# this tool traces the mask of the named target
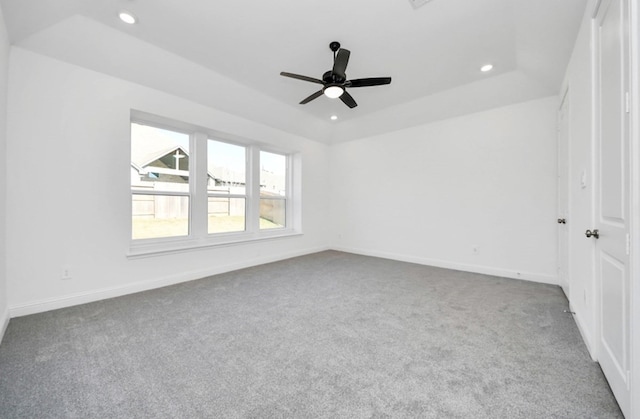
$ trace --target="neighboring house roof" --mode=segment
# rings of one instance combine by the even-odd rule
[[[171,152],[175,152],[176,149],[179,149],[188,156],[188,150],[186,150],[172,139],[158,135],[153,138],[153,141],[131,141],[131,163],[141,168]]]
[[[168,139],[159,137],[153,141],[144,141],[132,142],[131,166],[139,172],[154,171],[147,168],[148,165],[170,154],[174,154],[178,150],[184,155],[189,156],[189,151],[179,145],[177,145]],[[245,177],[243,173],[236,172],[223,167],[210,167],[208,171],[208,176],[221,182],[240,184],[245,184]]]
[[[162,150],[151,151],[145,155],[138,156],[136,161],[134,160],[132,152],[132,163],[140,168],[144,168],[150,164],[170,154],[174,154],[176,150],[180,150],[183,155],[190,156],[187,150],[180,146],[174,146],[169,148]]]
[[[131,158],[131,166],[139,172],[154,171],[147,168],[147,166],[157,160],[161,159],[169,154],[173,154],[178,150],[188,157],[190,152],[180,145],[176,144],[174,140],[161,136],[157,136],[151,141],[132,141]],[[231,170],[225,167],[217,166],[208,166],[208,173],[209,177],[223,183],[242,184],[246,184],[246,177],[244,173]],[[272,187],[283,182],[281,177],[266,171],[261,171],[262,180]]]
[[[237,172],[226,168],[217,166],[209,167],[208,173],[210,177],[219,181],[227,183],[240,184],[246,184],[246,176],[242,173]]]

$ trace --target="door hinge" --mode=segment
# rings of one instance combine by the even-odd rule
[[[630,112],[630,104],[629,91],[625,92],[625,112],[628,113]]]
[[[628,232],[626,235],[626,255],[630,255],[630,250],[631,244],[630,235]]]

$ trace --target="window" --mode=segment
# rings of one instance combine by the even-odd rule
[[[299,208],[293,207],[294,154],[270,149],[262,145],[204,129],[166,120],[136,112],[131,121],[131,162],[132,254],[146,253],[237,242],[297,234],[299,230]]]
[[[240,146],[209,139],[207,148],[208,182],[208,233],[214,233],[246,231],[246,157],[247,151],[245,147]]]
[[[190,189],[189,162],[189,135],[173,131],[132,123],[131,128],[131,180],[132,202],[132,239],[185,236],[189,235],[189,211]]]
[[[260,228],[265,229],[280,228],[286,226],[286,175],[287,171],[286,156],[267,152],[261,150],[260,155]]]

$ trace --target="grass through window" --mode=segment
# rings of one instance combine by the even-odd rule
[[[185,218],[163,219],[147,218],[133,218],[132,223],[133,239],[145,239],[163,237],[176,237],[188,235],[188,220]],[[245,217],[241,216],[208,216],[208,231],[211,233],[220,233],[245,231]],[[283,227],[264,218],[260,218],[260,229],[278,228]]]

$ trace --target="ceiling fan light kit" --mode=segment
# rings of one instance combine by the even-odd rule
[[[346,70],[350,56],[350,51],[340,47],[340,42],[335,41],[330,43],[329,47],[334,54],[334,61],[333,68],[323,74],[322,80],[306,76],[285,72],[280,73],[281,76],[288,77],[300,80],[323,85],[323,88],[302,100],[299,104],[305,104],[323,95],[333,99],[340,98],[342,102],[350,108],[355,108],[357,104],[353,98],[345,89],[349,88],[362,87],[383,85],[391,83],[391,77],[382,77],[347,80]]]
[[[332,99],[339,98],[345,91],[343,88],[337,85],[330,85],[325,87],[323,93],[324,91],[325,97],[326,96]]]

